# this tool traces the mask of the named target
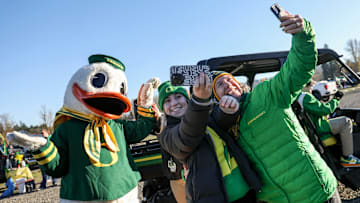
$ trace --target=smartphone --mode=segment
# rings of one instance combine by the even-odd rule
[[[277,3],[273,4],[270,8],[271,10],[278,19],[280,20],[280,19],[284,14],[285,10]]]
[[[172,85],[177,86],[189,86],[194,85],[195,80],[199,75],[202,72],[206,73],[209,77],[211,79],[210,67],[206,65],[178,65],[174,66],[170,66],[170,80]]]

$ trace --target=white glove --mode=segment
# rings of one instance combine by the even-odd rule
[[[142,84],[141,88],[140,88],[137,101],[139,106],[146,108],[150,108],[152,106],[153,102],[154,91],[160,84],[161,83],[159,78],[150,78],[146,83]]]
[[[9,142],[23,147],[29,150],[33,151],[39,149],[44,146],[46,145],[47,141],[48,140],[43,137],[33,136],[22,133],[16,131],[12,131],[14,132],[7,133],[6,137]]]
[[[233,97],[228,95],[224,95],[220,100],[220,104],[219,102],[220,109],[225,113],[228,114],[232,114],[236,113],[239,109],[239,103],[236,98]]]

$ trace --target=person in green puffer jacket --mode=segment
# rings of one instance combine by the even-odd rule
[[[337,191],[337,180],[329,168],[309,140],[291,108],[291,104],[296,100],[302,89],[311,78],[314,72],[317,62],[317,50],[315,46],[315,33],[310,23],[300,16],[288,14],[280,18],[282,27],[284,32],[292,34],[292,46],[286,61],[277,75],[270,80],[262,82],[249,93],[245,93],[242,87],[231,74],[219,71],[213,73],[213,81],[212,85],[215,98],[220,101],[220,105],[228,105],[220,100],[227,94],[236,97],[240,104],[240,116],[230,121],[226,118],[233,115],[223,113],[217,120],[218,125],[227,130],[235,127],[235,138],[246,154],[260,176],[262,183],[262,191],[257,193],[257,199],[271,203],[294,202],[315,203],[341,201]]]
[[[300,105],[304,111],[308,113],[309,116],[316,128],[317,133],[322,141],[326,146],[330,146],[336,143],[336,139],[332,136],[339,133],[342,145],[342,155],[340,159],[340,162],[343,167],[360,167],[360,159],[353,155],[354,151],[353,134],[352,135],[353,129],[352,120],[346,116],[342,116],[328,119],[325,117],[334,112],[337,107],[338,106],[343,95],[341,91],[336,92],[333,99],[326,103],[319,101],[315,96],[311,94],[314,86],[316,82],[311,80],[306,86],[303,90],[304,91],[297,100]]]

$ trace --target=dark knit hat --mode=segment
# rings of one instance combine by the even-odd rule
[[[225,74],[231,74],[224,71],[218,71],[214,70],[216,71],[211,71],[212,80],[214,83],[214,80],[219,78],[220,76],[221,74],[221,76]]]
[[[227,72],[223,71],[213,71],[211,72],[212,78],[212,84],[213,96],[218,102],[220,99],[215,90],[215,84],[218,79],[224,75],[228,75],[232,77],[235,81],[239,83],[240,87],[242,86],[233,76],[233,75]]]
[[[158,87],[158,100],[160,109],[163,111],[163,104],[165,99],[170,95],[175,93],[179,93],[183,95],[188,101],[190,99],[189,94],[187,90],[184,87],[180,86],[175,86],[171,85],[170,81],[167,81],[163,83]]]

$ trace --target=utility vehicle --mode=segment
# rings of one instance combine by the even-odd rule
[[[264,79],[268,79],[274,76],[280,69],[287,57],[289,51],[281,51],[279,52],[273,52],[217,57],[199,61],[197,65],[209,65],[211,70],[216,70],[225,71],[231,73],[242,83],[247,85],[251,89]],[[145,141],[131,146],[131,152],[146,184],[144,185],[143,192],[144,202],[161,202],[161,198],[165,199],[171,196],[168,183],[162,173],[160,145],[156,137]],[[341,56],[331,49],[318,49],[318,68],[325,67],[330,67],[338,73],[333,76],[346,78],[348,85],[346,89],[341,89],[345,94],[341,102],[340,106],[332,116],[335,117],[344,115],[352,119],[354,123],[354,127],[353,132],[355,139],[354,145],[355,155],[359,155],[360,151],[360,104],[354,106],[348,105],[348,100],[356,100],[356,95],[360,97],[360,77],[348,66],[341,60]],[[341,147],[341,143],[337,136],[333,136],[336,140],[336,144],[329,146],[325,146],[321,141],[315,130],[314,125],[304,111],[294,102],[293,109],[309,138],[333,172],[338,180],[345,184],[345,186],[355,189],[360,188],[360,168],[344,168],[340,165]],[[346,104],[342,105],[343,101]],[[165,202],[170,200],[163,200]]]

